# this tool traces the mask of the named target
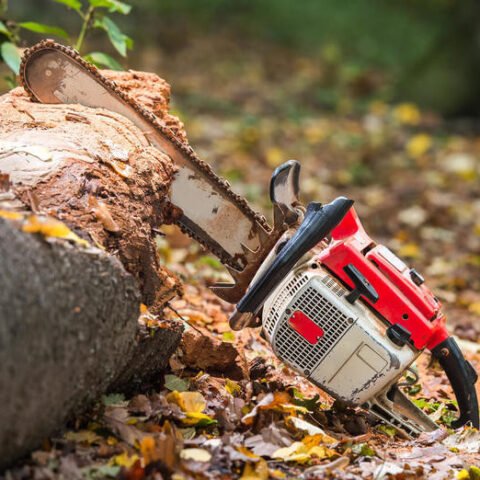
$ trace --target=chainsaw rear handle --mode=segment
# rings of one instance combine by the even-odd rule
[[[268,296],[280,283],[302,257],[329,234],[342,220],[354,202],[344,197],[339,197],[326,206],[314,201],[308,205],[303,221],[299,228],[283,247],[268,268],[253,284],[237,305],[236,309],[230,318],[230,325],[232,329],[237,330],[252,324],[251,320],[260,310]]]
[[[440,343],[431,350],[434,357],[438,359],[448,378],[456,397],[460,413],[458,419],[452,422],[452,428],[458,428],[469,422],[475,428],[479,429],[479,409],[475,386],[478,376],[470,362],[466,361],[454,338],[450,337]]]

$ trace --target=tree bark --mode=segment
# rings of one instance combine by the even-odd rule
[[[45,105],[32,103],[20,88],[0,98],[0,403],[0,467],[5,466],[34,447],[107,389],[125,390],[151,380],[163,369],[181,338],[182,324],[160,322],[153,333],[139,322],[140,302],[158,314],[167,301],[182,290],[179,281],[159,264],[155,246],[155,237],[166,213],[165,196],[175,169],[169,158],[152,147],[140,131],[126,119],[109,111],[73,105]],[[132,72],[117,74],[106,72],[123,88],[152,110],[186,142],[182,124],[168,113],[169,86],[155,75]],[[43,222],[51,222],[50,217],[62,221],[82,241],[72,242],[46,230],[28,228]]]

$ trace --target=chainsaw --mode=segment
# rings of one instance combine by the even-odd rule
[[[141,130],[148,142],[169,156],[179,169],[173,179],[168,199],[175,211],[174,222],[187,234],[217,256],[230,273],[235,283],[212,286],[218,297],[237,305],[230,319],[231,328],[261,327],[277,356],[285,363],[335,398],[353,406],[362,406],[408,438],[434,429],[438,426],[404,394],[401,387],[408,384],[403,378],[409,370],[416,379],[412,364],[426,348],[444,369],[457,399],[459,417],[451,424],[455,428],[468,424],[479,429],[479,412],[475,386],[477,374],[446,329],[446,320],[439,301],[425,285],[423,277],[414,269],[409,267],[386,247],[375,243],[364,230],[350,199],[341,196],[328,204],[313,202],[305,206],[298,200],[300,164],[291,160],[277,168],[271,178],[270,195],[273,206],[273,227],[269,226],[265,218],[252,210],[244,199],[233,192],[228,183],[217,176],[209,165],[199,159],[190,147],[176,138],[173,132],[154,115],[129,97],[72,49],[47,39],[26,51],[21,64],[21,78],[24,87],[34,101],[52,104],[77,104],[113,111],[125,117]]]

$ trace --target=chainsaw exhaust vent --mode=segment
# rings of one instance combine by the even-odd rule
[[[305,339],[289,326],[287,319],[282,321],[276,333],[274,347],[281,358],[288,358],[293,365],[303,370],[305,374],[309,374],[323,359],[328,353],[332,347],[350,327],[349,318],[338,309],[326,298],[318,293],[317,288],[307,287],[290,307],[292,311],[301,311],[325,332],[322,341],[313,346]]]
[[[307,375],[312,372],[351,326],[355,320],[344,311],[338,303],[338,298],[346,293],[345,289],[329,275],[312,278],[305,274],[301,274],[296,276],[284,287],[272,306],[264,325],[267,334],[272,337],[274,349],[279,357],[283,359],[293,367],[303,372]],[[323,330],[324,334],[320,342],[314,345],[310,343],[289,325],[290,312],[300,311],[304,314]]]
[[[274,303],[270,311],[270,313],[263,326],[268,336],[272,335],[275,327],[280,318],[284,313],[288,305],[292,299],[307,282],[309,277],[305,275],[292,276],[294,277],[284,286],[280,293],[276,298]]]

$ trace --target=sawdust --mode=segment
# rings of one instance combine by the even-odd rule
[[[133,97],[137,102],[153,112],[165,125],[169,127],[182,142],[188,144],[187,136],[184,128],[184,124],[175,116],[169,113],[169,106],[171,90],[170,85],[164,80],[153,73],[142,72],[131,70],[127,72],[120,72],[107,70],[102,72],[108,79],[112,80],[124,91]]]

